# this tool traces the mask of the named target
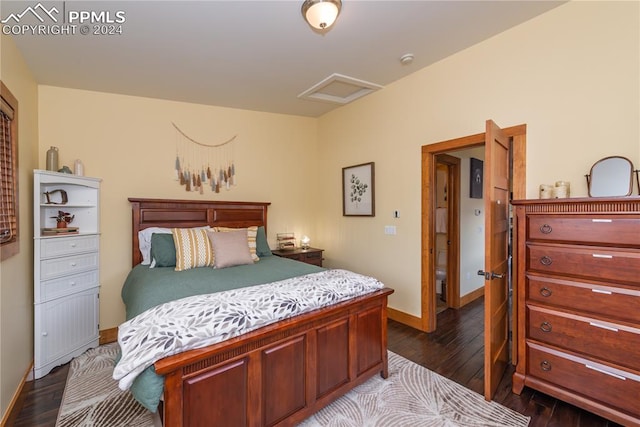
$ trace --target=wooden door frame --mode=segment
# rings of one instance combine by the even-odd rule
[[[435,250],[431,242],[435,242],[434,221],[435,192],[433,188],[436,181],[436,155],[452,151],[485,145],[485,132],[477,134],[422,146],[422,182],[421,249],[421,317],[412,321],[410,325],[426,332],[433,332],[436,328],[435,273],[435,255],[430,252]],[[511,198],[516,199],[526,199],[526,124],[505,128],[503,132],[512,139],[512,162]],[[513,290],[514,311],[516,310],[515,303],[517,301],[516,286]],[[513,328],[513,342],[516,342],[516,328]],[[514,260],[513,268],[517,268]]]
[[[446,291],[446,301],[447,307],[460,308],[460,290],[459,269],[454,267],[459,265],[460,261],[459,246],[459,212],[460,190],[460,166],[461,162],[460,158],[446,154],[435,154],[436,162],[447,166],[447,179],[448,183],[447,206],[447,237],[448,241],[447,248],[446,280],[447,284]],[[437,263],[437,251],[434,244],[434,262]]]

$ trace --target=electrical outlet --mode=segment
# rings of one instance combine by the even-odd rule
[[[396,235],[396,226],[385,226],[384,229],[384,233],[387,235]]]

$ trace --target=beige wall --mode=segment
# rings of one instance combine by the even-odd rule
[[[248,201],[264,201],[273,203],[269,210],[268,237],[272,245],[278,232],[294,232],[298,238],[303,234],[315,236],[314,214],[317,200],[314,190],[319,184],[317,170],[317,119],[264,113],[46,86],[39,86],[40,168],[45,169],[45,152],[51,145],[59,147],[59,164],[72,166],[75,159],[82,159],[86,176],[102,177],[101,206],[101,266],[100,329],[112,328],[124,321],[124,310],[119,291],[131,266],[131,210],[127,198],[132,197]],[[172,122],[193,139],[208,144],[220,143],[236,135],[235,150],[237,186],[217,194],[206,189],[203,195],[187,192],[175,179],[176,142],[180,140]]]
[[[33,359],[33,289],[32,285],[33,271],[32,204],[31,192],[32,182],[32,171],[36,165],[38,152],[37,139],[38,112],[37,107],[37,85],[13,41],[10,37],[2,35],[0,39],[0,78],[18,101],[19,139],[19,214],[20,253],[0,263],[0,413],[3,417]]]
[[[317,227],[321,245],[327,250],[326,255],[333,264],[376,276],[396,291],[390,298],[390,306],[416,316],[420,316],[421,180],[421,146],[484,131],[485,121],[490,118],[503,127],[527,123],[527,196],[536,198],[539,184],[565,180],[571,182],[572,196],[586,196],[587,190],[584,176],[597,159],[610,155],[628,156],[636,166],[640,165],[640,45],[639,2],[570,2],[413,74],[359,101],[320,117],[320,168],[327,171],[325,183],[319,190],[321,201]],[[340,173],[341,167],[372,161],[376,163],[376,218],[349,218],[341,216]],[[397,225],[397,236],[388,236],[383,233],[384,225]],[[394,210],[400,210],[400,219],[391,217]]]

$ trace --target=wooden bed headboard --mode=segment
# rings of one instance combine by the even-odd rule
[[[267,208],[270,202],[233,202],[186,200],[129,198],[132,208],[132,267],[142,262],[142,255],[139,250],[138,231],[151,227],[181,228],[202,226],[207,225],[212,226],[235,227],[264,226],[266,230],[267,220]]]

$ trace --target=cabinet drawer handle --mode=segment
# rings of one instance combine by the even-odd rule
[[[76,265],[76,263],[75,262],[71,262],[70,265],[71,267],[75,267]]]
[[[540,263],[546,266],[548,266],[552,264],[552,259],[548,256],[544,256],[540,259]]]
[[[596,258],[613,259],[613,257],[612,255],[598,254],[592,254],[593,257]]]
[[[73,243],[69,245],[73,248],[74,248],[78,245],[75,243]]]
[[[70,284],[71,286],[75,286],[76,284],[76,282],[75,281],[71,281]]]
[[[547,224],[543,224],[540,228],[541,233],[545,234],[549,234],[552,232],[552,228],[551,226]]]
[[[619,331],[617,328],[604,325],[594,322],[589,322],[590,325],[596,327],[614,332],[618,332]]]
[[[540,366],[543,371],[547,371],[547,372],[551,370],[551,363],[546,360],[542,360],[544,361],[540,362]]]
[[[544,332],[547,333],[552,331],[552,326],[549,322],[545,321],[540,325],[540,329]]]
[[[46,332],[42,332],[42,336],[46,337],[47,335],[48,337],[48,333]]]
[[[544,297],[548,297],[552,295],[552,290],[546,287],[544,287],[539,290],[540,294]]]
[[[608,295],[612,295],[612,293],[613,292],[604,290],[596,289],[592,289],[591,288],[592,292],[602,294]]]
[[[626,380],[627,378],[621,375],[616,374],[600,368],[586,364],[585,363],[585,367],[592,370],[608,375],[621,380]]]

